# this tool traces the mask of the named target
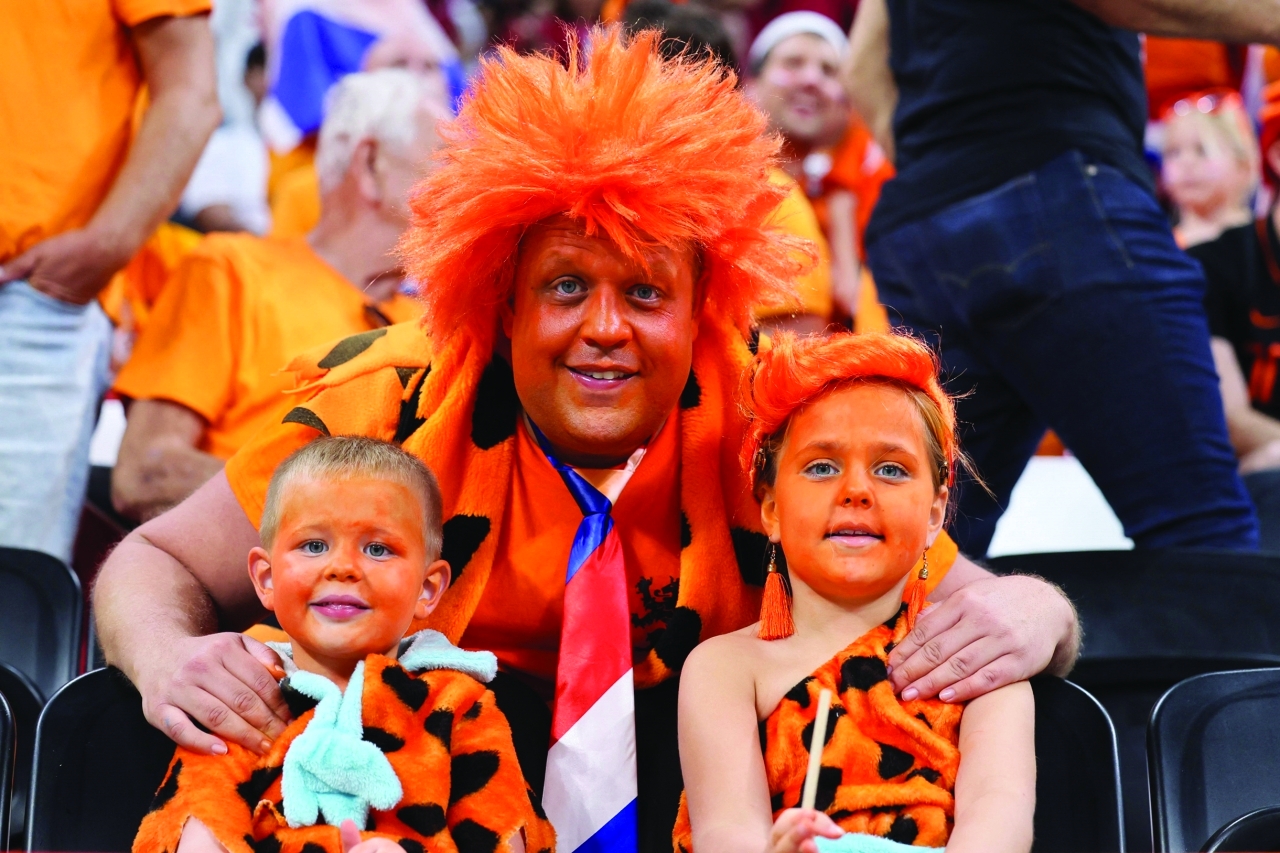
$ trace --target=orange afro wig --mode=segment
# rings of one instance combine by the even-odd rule
[[[704,314],[726,319],[746,331],[753,307],[793,304],[792,282],[812,252],[807,242],[780,234],[765,223],[787,193],[768,181],[779,151],[780,139],[767,134],[765,117],[736,89],[734,76],[710,60],[664,60],[658,52],[660,33],[646,30],[627,39],[618,27],[596,27],[584,46],[571,41],[566,65],[548,55],[521,56],[505,47],[486,60],[456,120],[441,128],[444,144],[436,156],[439,167],[419,183],[411,200],[413,224],[401,243],[401,254],[426,303],[426,331],[440,339],[463,331],[490,346],[496,331],[499,307],[510,298],[519,244],[527,227],[561,214],[579,221],[588,234],[605,236],[642,265],[644,246],[693,245],[699,251]]]
[[[938,381],[938,363],[931,349],[917,340],[903,333],[845,333],[824,337],[817,336],[800,338],[788,333],[775,336],[771,349],[761,351],[744,376],[742,391],[749,421],[740,458],[755,489],[772,484],[777,455],[791,417],[798,410],[837,387],[854,382],[878,382],[900,386],[912,396],[920,410],[925,427],[926,443],[935,461],[935,485],[951,485],[958,456],[954,403]]]

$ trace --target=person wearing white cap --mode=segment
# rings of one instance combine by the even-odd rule
[[[768,115],[771,127],[785,138],[786,170],[799,182],[812,203],[831,249],[831,297],[844,315],[858,320],[862,280],[858,247],[858,208],[863,203],[869,208],[874,198],[826,180],[833,169],[833,150],[848,140],[851,127],[851,110],[839,73],[850,46],[842,29],[826,15],[811,11],[794,11],[779,16],[762,29],[747,53],[745,93]],[[871,328],[863,317],[857,328]],[[876,145],[865,132],[865,144]],[[857,162],[866,162],[865,151]]]

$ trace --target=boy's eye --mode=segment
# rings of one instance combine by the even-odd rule
[[[386,546],[380,543],[370,543],[364,548],[367,555],[376,559],[384,558],[391,555],[390,549]]]
[[[327,544],[320,540],[311,540],[302,544],[301,549],[304,553],[315,555],[321,554],[327,551]]]
[[[582,283],[574,279],[566,278],[555,283],[553,287],[554,291],[559,295],[571,296],[579,294],[584,289]]]
[[[657,289],[651,285],[639,285],[632,289],[632,294],[638,299],[645,301],[650,301],[656,299],[658,295]]]
[[[823,461],[818,461],[811,464],[805,468],[804,473],[816,477],[826,477],[833,476],[839,473],[837,468],[829,462]]]

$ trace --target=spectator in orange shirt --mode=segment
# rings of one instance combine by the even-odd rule
[[[94,299],[174,208],[203,146],[219,119],[207,0],[43,0],[36,3],[5,3],[0,14],[0,204],[0,412],[0,451],[5,457],[0,476],[0,545],[40,550],[68,561],[88,477],[88,450],[99,400],[107,385],[111,326]],[[144,83],[149,97],[135,136],[133,118]]]
[[[445,105],[423,77],[399,69],[347,76],[335,87],[317,151],[317,169],[322,190],[322,218],[306,238],[260,238],[248,233],[211,235],[182,262],[165,288],[116,383],[116,390],[129,401],[128,422],[113,475],[112,500],[120,514],[143,521],[179,502],[223,467],[223,462],[264,425],[277,423],[293,405],[285,394],[291,382],[280,370],[298,353],[333,340],[416,318],[418,304],[399,292],[401,275],[392,251],[408,220],[407,194],[417,169],[438,143],[433,123],[447,114]]]
[[[865,304],[861,271],[861,235],[883,182],[892,176],[892,166],[862,124],[853,118],[840,77],[840,66],[849,48],[846,36],[832,20],[816,12],[802,11],[781,15],[763,29],[749,50],[746,91],[769,116],[771,127],[783,135],[786,142],[784,167],[803,186],[830,246],[832,293],[836,307],[848,317],[857,318]]]

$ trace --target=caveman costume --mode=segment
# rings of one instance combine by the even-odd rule
[[[530,853],[555,853],[554,833],[526,784],[514,753],[508,724],[485,685],[497,669],[492,654],[460,651],[435,631],[423,631],[405,641],[398,661],[374,653],[358,664],[345,692],[323,676],[296,670],[287,644],[275,645],[288,673],[280,686],[295,718],[263,757],[229,741],[227,756],[203,755],[179,747],[134,842],[133,853],[173,853],[189,818],[199,819],[230,853],[343,853],[338,827],[343,819],[354,819],[365,840],[379,836],[398,843],[408,853],[490,853],[522,848]]]
[[[751,624],[759,614],[766,542],[748,484],[736,461],[744,426],[733,389],[751,356],[747,344],[752,308],[792,301],[791,286],[808,248],[767,224],[785,192],[768,180],[781,142],[766,133],[766,119],[738,92],[732,75],[712,63],[661,60],[655,32],[625,40],[617,29],[595,29],[588,49],[572,46],[566,62],[504,50],[485,62],[455,122],[443,127],[437,169],[422,181],[412,200],[415,218],[401,249],[426,305],[423,322],[358,335],[293,362],[299,402],[278,428],[265,431],[229,461],[225,474],[248,518],[258,524],[271,471],[292,451],[319,435],[358,434],[393,441],[428,464],[442,483],[445,558],[453,568],[454,582],[427,624],[466,648],[493,648],[504,670],[494,687],[510,672],[526,683],[565,686],[562,648],[590,669],[595,649],[563,646],[570,632],[566,569],[588,512],[523,419],[498,313],[511,297],[517,253],[526,228],[564,214],[640,261],[644,245],[697,246],[703,303],[685,392],[613,505],[610,518],[631,619],[634,745],[640,851],[669,851],[681,785],[676,737],[676,673],[699,640]],[[546,719],[509,714],[519,748],[522,726],[542,727],[531,739],[539,753],[550,741]],[[935,585],[955,558],[955,546],[943,535],[929,555]],[[539,791],[543,757],[520,752],[527,779]]]

